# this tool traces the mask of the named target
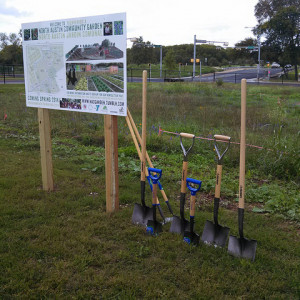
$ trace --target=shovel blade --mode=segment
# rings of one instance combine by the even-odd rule
[[[162,224],[159,222],[152,220],[148,220],[147,225],[146,232],[150,235],[156,236],[157,235],[163,231],[162,228]]]
[[[196,233],[195,232],[185,231],[184,234],[184,239],[183,237],[184,242],[197,246],[198,245],[200,240],[200,236]]]
[[[233,255],[233,256],[245,258],[254,261],[256,252],[257,242],[256,240],[250,240],[243,237],[238,238],[234,236],[230,236],[229,238],[228,249],[229,254]]]
[[[145,206],[143,208],[143,206],[137,203],[135,203],[133,212],[132,217],[132,223],[137,225],[146,226],[147,226],[147,224],[148,220],[153,220],[153,208],[151,207],[152,208]]]
[[[181,234],[183,235],[185,231],[189,231],[190,225],[190,224],[187,220],[183,219],[183,220],[177,216],[174,216],[171,224],[170,229],[169,231],[173,233]]]
[[[204,243],[221,247],[225,247],[229,232],[230,229],[228,227],[224,227],[218,224],[216,224],[208,220],[207,220],[202,234],[201,239]]]

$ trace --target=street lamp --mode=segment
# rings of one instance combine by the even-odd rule
[[[130,42],[134,43],[138,42],[138,38],[136,37],[131,37],[133,38],[128,38],[126,39],[131,41]]]
[[[196,39],[196,35],[194,35],[194,55],[193,59],[194,57],[193,66],[193,79],[195,76],[196,60],[196,44],[204,44],[208,43],[212,44],[217,43],[221,43],[225,46],[228,46],[228,42],[213,41],[203,40],[198,40]]]

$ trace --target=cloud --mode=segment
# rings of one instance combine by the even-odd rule
[[[7,3],[6,5],[6,1],[2,0],[0,0],[0,15],[10,16],[17,17],[26,15],[26,13],[20,11],[14,7],[10,6],[9,7]]]

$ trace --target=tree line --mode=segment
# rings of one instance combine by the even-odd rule
[[[236,44],[235,47],[227,48],[206,44],[196,45],[196,58],[201,60],[202,64],[210,66],[241,65],[254,65],[258,63],[258,58],[257,47],[261,38],[261,63],[277,61],[282,67],[288,64],[295,66],[295,79],[298,79],[298,70],[297,66],[300,62],[300,0],[259,0],[255,7],[255,16],[258,22],[257,26],[252,30],[256,38],[247,38]],[[190,64],[194,54],[194,47],[193,43],[187,44],[168,46],[155,45],[149,41],[145,42],[140,36],[130,49],[127,49],[127,60],[129,65],[154,64],[160,64],[160,47],[162,47],[163,66],[169,69],[177,69],[178,64]],[[22,64],[23,62],[21,39],[21,30],[19,34],[13,33],[8,35],[5,33],[0,33],[0,64]]]

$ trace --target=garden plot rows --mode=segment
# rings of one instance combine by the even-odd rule
[[[109,75],[103,75],[101,76],[91,76],[88,85],[89,90],[94,90],[108,92],[123,92],[124,85],[122,80],[113,77]]]

